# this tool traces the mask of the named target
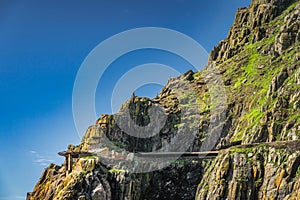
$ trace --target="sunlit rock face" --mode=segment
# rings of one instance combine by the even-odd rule
[[[253,0],[249,8],[242,8],[238,10],[236,14],[234,23],[230,30],[228,35],[226,39],[222,41],[215,47],[211,53],[212,60],[221,61],[227,60],[240,52],[244,49],[245,44],[249,43],[254,43],[261,40],[266,37],[272,36],[278,28],[273,29],[267,26],[270,22],[283,13],[283,11],[294,1],[290,0]],[[286,46],[291,42],[287,42],[285,46]]]
[[[242,8],[238,10],[233,24],[226,39],[211,51],[209,64],[203,71],[195,72],[189,71],[176,78],[171,78],[155,99],[133,96],[123,104],[119,112],[113,115],[102,115],[86,132],[80,145],[67,147],[69,152],[94,152],[89,156],[72,158],[71,170],[68,170],[68,160],[61,166],[52,164],[44,171],[33,192],[29,193],[27,199],[35,200],[70,199],[90,200],[95,199],[226,199],[300,199],[300,151],[299,147],[300,131],[300,66],[299,21],[300,1],[282,0],[254,0],[248,8]],[[131,169],[140,167],[159,168],[160,162],[142,163],[134,153],[158,151],[162,149],[166,152],[183,151],[199,151],[209,138],[215,139],[213,149],[221,151],[215,159],[178,159],[161,169],[144,173],[133,173]],[[212,87],[208,88],[208,81],[213,78],[207,71],[212,71],[222,77],[226,94],[225,109],[218,110],[212,98]],[[219,137],[214,138],[214,134],[221,130]]]
[[[288,142],[280,142],[272,144],[264,144],[252,147],[244,148],[233,148],[220,154],[218,158],[207,165],[206,172],[201,181],[198,188],[196,199],[216,199],[220,198],[237,199],[299,199],[300,175],[299,171],[300,161],[300,149],[298,141]]]

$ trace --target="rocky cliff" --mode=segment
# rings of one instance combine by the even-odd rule
[[[28,194],[28,199],[78,199],[82,200],[95,199],[300,199],[300,99],[300,2],[289,0],[254,0],[248,8],[242,8],[238,10],[233,24],[226,39],[220,42],[211,52],[209,62],[204,71],[195,72],[190,71],[176,78],[171,79],[155,99],[132,96],[115,115],[102,115],[93,126],[89,127],[79,146],[69,146],[69,152],[81,152],[96,149],[113,149],[121,157],[127,155],[126,161],[110,160],[105,162],[96,156],[86,156],[74,159],[70,170],[66,169],[67,161],[61,166],[52,164],[44,171],[33,192]],[[195,151],[210,150],[211,148],[219,150],[219,155],[213,159],[180,159],[170,162],[166,167],[159,167],[160,162],[144,163],[134,158],[128,158],[127,152],[149,152],[162,150],[167,151]],[[148,138],[136,137],[128,133],[143,134],[135,124],[145,128],[154,118],[155,126],[147,128],[158,133]],[[158,170],[141,173],[132,173],[131,168],[150,169],[158,168]],[[213,92],[221,84],[224,93]],[[158,113],[153,119],[151,109]],[[131,120],[124,118],[127,112]],[[207,141],[214,141],[209,147]]]

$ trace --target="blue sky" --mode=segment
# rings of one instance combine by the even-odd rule
[[[237,8],[250,5],[250,0],[232,0],[228,1],[220,0],[200,0],[130,1],[34,1],[26,1],[0,0],[0,7],[0,109],[1,113],[0,128],[1,163],[0,168],[0,199],[23,199],[27,191],[31,191],[44,168],[51,162],[59,164],[64,160],[57,156],[57,152],[65,149],[69,143],[80,144],[80,139],[76,131],[72,114],[72,90],[77,71],[89,52],[102,41],[118,33],[129,29],[143,27],[162,27],[176,30],[189,36],[201,44],[208,52],[221,40],[225,38],[232,23]],[[183,60],[169,53],[156,50],[144,50],[130,53],[115,61],[105,73],[98,87],[96,98],[96,106],[98,115],[111,112],[109,99],[115,82],[128,70],[135,65],[151,62],[163,63],[171,66],[182,72],[187,71],[191,66]],[[156,85],[151,85],[139,89],[136,94],[141,95],[154,96],[161,88]]]

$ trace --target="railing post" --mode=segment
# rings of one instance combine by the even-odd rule
[[[71,158],[71,154],[68,154],[68,167],[67,171],[70,172],[71,172],[71,171],[72,165],[71,167],[72,163]]]

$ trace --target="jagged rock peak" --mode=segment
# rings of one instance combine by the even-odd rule
[[[249,42],[253,43],[258,41],[272,33],[270,33],[266,30],[264,26],[281,14],[285,9],[295,1],[293,0],[253,0],[251,4],[248,8],[240,8],[236,13],[235,19],[233,24],[226,39],[221,41],[211,52],[210,56],[210,60],[216,61],[218,62],[226,60],[232,57],[238,53],[242,50],[244,45]]]

